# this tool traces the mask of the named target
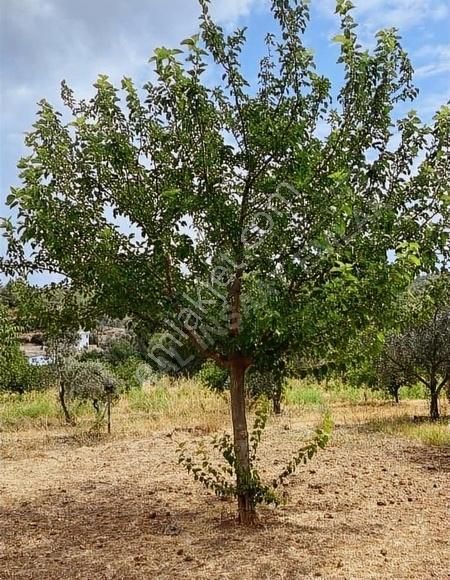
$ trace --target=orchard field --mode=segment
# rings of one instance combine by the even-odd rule
[[[450,580],[450,104],[448,92],[448,1],[278,0],[155,0],[75,2],[68,0],[0,1],[9,8],[3,32],[7,66],[4,140],[8,148],[1,160],[0,215],[0,580],[294,579]]]
[[[63,425],[53,393],[37,393],[0,403],[1,500],[0,579],[77,579],[216,578],[220,579],[259,578],[390,578],[394,579],[447,578],[450,567],[449,517],[450,431],[447,417],[436,423],[409,419],[427,414],[427,403],[423,400],[404,400],[398,405],[346,389],[326,391],[314,384],[295,383],[288,390],[282,416],[271,416],[261,444],[259,464],[265,477],[270,477],[300,444],[318,421],[325,405],[330,405],[335,425],[332,440],[323,452],[295,474],[282,492],[287,503],[277,508],[261,508],[256,526],[250,530],[236,525],[234,502],[220,500],[197,483],[177,464],[176,442],[209,440],[213,434],[229,428],[227,399],[188,382],[163,384],[123,398],[113,412],[113,433],[109,436],[97,428],[88,409],[80,409],[77,428]]]

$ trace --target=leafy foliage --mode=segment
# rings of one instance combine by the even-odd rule
[[[11,316],[6,306],[0,303],[0,390],[16,391],[21,392],[27,389],[27,373],[28,369],[27,360],[20,350],[18,336],[19,328]]]
[[[359,45],[351,2],[338,0],[340,58],[344,80],[340,90],[316,70],[312,51],[303,42],[310,14],[307,0],[272,0],[273,31],[265,36],[265,47],[253,86],[243,75],[246,30],[238,29],[228,35],[211,17],[208,0],[201,0],[200,33],[182,42],[182,49],[157,48],[151,61],[156,76],[139,92],[130,78],[123,78],[120,91],[103,74],[98,77],[93,98],[79,101],[64,81],[60,93],[70,118],[68,122],[44,99],[39,104],[38,118],[25,141],[31,153],[20,161],[22,187],[12,188],[7,203],[18,212],[18,225],[4,220],[10,258],[1,264],[8,271],[49,270],[66,275],[78,292],[89,292],[92,302],[106,313],[124,318],[127,314],[155,331],[166,330],[165,339],[151,349],[160,366],[173,372],[192,361],[182,350],[185,341],[229,371],[236,451],[239,455],[245,482],[250,476],[244,390],[245,370],[266,360],[272,365],[295,350],[320,356],[390,310],[388,305],[419,269],[432,270],[448,253],[450,106],[440,108],[431,126],[424,125],[413,110],[398,120],[395,106],[414,99],[413,70],[395,29],[380,31],[370,52]],[[223,80],[215,87],[205,81],[205,72]],[[319,137],[318,126],[328,127],[328,135]]]
[[[402,337],[394,337],[388,338],[383,351],[376,365],[377,385],[381,388],[385,390],[394,398],[396,402],[399,402],[399,394],[401,387],[412,385],[415,381],[414,373],[410,366],[404,366],[399,364],[404,355],[404,344],[402,344]]]
[[[227,388],[229,388],[229,376],[227,371],[208,359],[202,366],[196,376],[201,383],[202,384],[214,391],[222,392]]]
[[[68,399],[72,401],[87,402],[92,403],[97,414],[101,415],[104,406],[110,397],[111,402],[115,402],[118,400],[121,384],[117,377],[103,364],[97,361],[80,362],[80,361],[69,359],[62,365],[60,379],[65,388]]]
[[[428,390],[431,400],[430,411],[431,419],[439,418],[439,409],[438,405],[439,395],[443,388],[450,383],[450,276],[446,273],[441,275],[419,280],[412,288],[403,303],[403,328],[402,332],[389,338],[386,344],[381,363],[381,371],[391,380],[405,384],[415,381],[422,383]]]
[[[212,441],[213,449],[218,451],[223,459],[223,463],[215,467],[209,458],[207,450],[203,442],[198,445],[193,454],[189,453],[185,443],[179,444],[178,449],[179,462],[194,478],[220,497],[237,497],[241,495],[248,495],[253,506],[263,503],[277,505],[283,502],[283,496],[276,492],[296,470],[301,464],[305,464],[314,457],[318,450],[325,447],[331,435],[332,423],[330,418],[327,414],[323,420],[321,426],[316,429],[314,436],[310,442],[300,448],[277,477],[269,484],[264,484],[255,463],[259,444],[266,425],[268,413],[268,405],[261,404],[257,410],[252,432],[250,436],[250,455],[251,467],[249,471],[241,472],[240,476],[236,476],[241,470],[230,435],[226,434],[214,437]]]

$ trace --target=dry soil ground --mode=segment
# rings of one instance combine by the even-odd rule
[[[201,438],[201,434],[169,431],[111,439],[82,440],[56,432],[46,433],[22,432],[9,437],[1,433],[0,504],[0,579],[62,580],[145,579],[155,578],[266,579],[288,578],[407,579],[450,578],[450,449],[432,448],[371,430],[365,423],[367,417],[340,410],[331,445],[294,477],[285,491],[289,501],[287,507],[260,510],[260,524],[252,529],[241,529],[233,521],[234,505],[215,498],[188,477],[176,463],[175,440]],[[261,463],[268,475],[274,474],[305,435],[305,420],[301,417],[284,417],[272,421],[261,449]]]

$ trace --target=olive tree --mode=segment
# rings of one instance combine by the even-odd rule
[[[62,367],[66,358],[74,354],[80,328],[86,324],[93,325],[94,314],[92,305],[72,287],[66,283],[58,284],[52,284],[42,287],[32,286],[21,279],[14,284],[13,293],[16,300],[16,316],[23,329],[42,332],[45,353],[49,358],[53,377],[58,389],[59,400],[67,423],[73,422],[66,399],[65,383],[62,379]]]
[[[375,367],[376,383],[378,387],[388,392],[393,398],[396,403],[399,403],[399,394],[401,387],[407,386],[413,384],[415,380],[414,374],[408,366],[404,366],[398,363],[403,359],[404,351],[404,346],[402,337],[389,337],[384,346],[383,350],[376,363]]]
[[[421,281],[413,287],[404,302],[405,317],[406,321],[403,331],[388,340],[383,355],[385,361],[384,372],[397,377],[401,380],[407,382],[420,382],[427,388],[430,398],[430,417],[434,420],[439,418],[439,398],[442,391],[450,382],[450,276],[444,273],[439,276],[431,277]]]
[[[104,417],[105,412],[108,412],[108,431],[110,431],[110,410],[111,404],[117,402],[121,388],[121,382],[113,372],[104,364],[99,361],[80,361],[75,359],[67,358],[61,366],[60,375],[60,382],[69,401],[78,401],[91,403],[96,413],[98,421]],[[73,418],[70,414],[70,418],[73,423]]]
[[[301,0],[271,0],[274,31],[267,34],[255,81],[246,79],[240,62],[245,59],[246,30],[238,29],[228,35],[211,17],[208,0],[201,0],[200,31],[176,48],[157,48],[151,61],[155,76],[139,91],[128,77],[123,79],[120,91],[102,74],[95,84],[96,93],[90,100],[78,100],[64,81],[61,94],[71,120],[67,121],[45,100],[40,102],[37,120],[25,141],[31,152],[19,162],[23,186],[12,189],[7,202],[18,210],[18,231],[10,221],[5,222],[10,254],[20,265],[57,272],[69,277],[74,287],[90,291],[95,303],[118,318],[128,315],[157,329],[165,329],[165,339],[148,354],[163,367],[174,370],[188,363],[180,353],[185,341],[229,372],[239,515],[241,523],[255,519],[255,493],[245,405],[245,378],[248,369],[307,345],[321,351],[384,312],[390,301],[421,264],[422,269],[434,268],[436,247],[444,250],[443,224],[448,219],[450,107],[442,106],[431,126],[423,124],[414,111],[399,118],[395,105],[416,98],[412,68],[395,30],[379,31],[373,51],[360,46],[349,0],[338,0],[336,9],[342,25],[334,40],[340,47],[339,63],[345,75],[340,88],[316,70],[312,51],[303,42],[309,18],[308,2]],[[223,79],[215,86],[210,85],[213,78]]]

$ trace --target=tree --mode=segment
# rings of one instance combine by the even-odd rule
[[[87,361],[83,362],[72,359],[67,359],[61,366],[60,381],[69,400],[86,401],[92,403],[98,420],[102,419],[107,410],[109,414],[111,404],[117,402],[121,385],[120,381],[108,367],[99,361]],[[108,431],[110,431],[110,416],[108,416]]]
[[[17,304],[16,298],[14,294],[14,284],[11,280],[5,285],[0,285],[0,303],[4,305],[9,309],[13,309]]]
[[[44,269],[67,275],[75,288],[89,292],[96,304],[116,317],[131,316],[158,330],[165,328],[165,339],[148,354],[164,368],[173,370],[188,364],[178,350],[185,340],[229,372],[234,445],[238,465],[236,491],[241,523],[254,520],[255,507],[245,401],[246,370],[268,357],[274,360],[305,345],[320,352],[387,310],[390,301],[418,269],[434,268],[437,248],[445,250],[443,224],[448,222],[450,108],[442,107],[431,126],[423,125],[414,111],[395,121],[395,104],[415,98],[411,65],[394,29],[379,32],[372,53],[359,46],[349,1],[336,2],[342,30],[336,37],[345,78],[341,89],[333,92],[330,81],[316,71],[312,52],[302,42],[309,17],[308,2],[299,0],[273,0],[270,7],[278,31],[267,34],[255,85],[245,79],[240,62],[246,38],[243,28],[228,35],[211,19],[208,0],[201,0],[200,33],[181,42],[181,49],[158,48],[152,60],[156,79],[145,84],[142,96],[128,77],[122,80],[123,101],[106,76],[98,77],[94,98],[78,101],[64,81],[61,93],[72,119],[67,124],[47,101],[41,101],[36,123],[26,139],[31,154],[19,162],[23,187],[13,188],[7,202],[18,211],[19,230],[5,221],[10,257],[3,267]],[[212,88],[204,79],[205,69],[211,69],[210,79],[219,71],[223,82]],[[328,137],[320,138],[317,130],[324,123],[329,129]],[[399,136],[399,145],[392,144],[393,131]]]
[[[92,305],[72,287],[66,284],[51,284],[41,288],[31,286],[23,281],[17,281],[14,287],[14,294],[17,304],[17,317],[23,328],[30,330],[38,330],[42,331],[46,354],[50,359],[58,389],[59,399],[64,416],[67,423],[73,423],[73,419],[69,411],[66,398],[66,383],[62,378],[62,369],[65,358],[73,354],[80,328],[87,324],[94,325]]]
[[[420,281],[412,289],[404,303],[405,317],[406,322],[402,332],[388,340],[383,356],[386,361],[384,371],[409,382],[416,381],[421,382],[428,390],[430,397],[430,417],[434,420],[439,419],[439,397],[442,391],[450,382],[450,276],[446,273]]]
[[[415,382],[413,373],[408,366],[404,367],[397,363],[402,359],[404,346],[402,343],[402,337],[394,337],[388,339],[380,356],[377,361],[375,370],[377,379],[377,386],[388,392],[394,399],[396,403],[399,403],[399,392],[401,387],[409,385]]]

